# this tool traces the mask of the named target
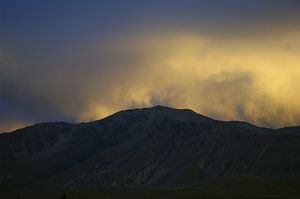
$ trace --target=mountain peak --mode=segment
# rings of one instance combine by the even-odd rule
[[[156,105],[151,108],[171,108],[169,107],[160,105]]]
[[[169,118],[185,122],[204,122],[211,121],[213,120],[205,116],[199,114],[189,109],[179,109],[168,107],[169,106],[156,105],[156,106],[144,108],[136,109],[130,109],[121,111],[113,115],[112,116],[112,117],[119,116],[138,115],[143,116],[141,115],[148,117],[148,119],[152,121],[157,120],[155,121],[165,118]]]

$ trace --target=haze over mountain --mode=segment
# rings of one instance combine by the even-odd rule
[[[300,48],[300,4],[298,0],[155,0],[148,1],[134,0],[89,0],[85,1],[77,0],[42,1],[38,0],[0,0],[0,132],[13,130],[44,121],[87,122],[106,117],[117,111],[137,107],[148,107],[158,104],[164,104],[172,107],[189,108],[210,117],[221,120],[241,120],[260,126],[275,128],[300,124]]]
[[[215,177],[238,176],[247,175],[293,181],[300,178],[300,127],[294,127],[278,129],[270,129],[257,127],[245,122],[227,122],[214,120],[187,109],[176,109],[160,106],[122,111],[100,120],[92,122],[76,124],[62,123],[42,123],[9,133],[0,134],[0,191],[12,189],[59,188],[89,188],[105,186],[194,186]]]

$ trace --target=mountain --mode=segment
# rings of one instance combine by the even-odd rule
[[[296,181],[300,176],[300,127],[294,127],[278,129],[270,129],[257,127],[245,122],[231,122],[217,121],[201,115],[187,109],[175,109],[167,107],[156,106],[151,108],[127,110],[119,112],[101,120],[87,123],[74,124],[62,123],[43,123],[17,130],[13,132],[0,134],[0,190],[47,188],[89,188],[117,186],[139,187],[158,186],[164,187],[193,186],[216,178],[238,176],[255,176],[259,178],[269,178],[288,181]]]

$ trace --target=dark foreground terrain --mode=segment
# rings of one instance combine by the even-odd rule
[[[264,178],[259,178],[251,176],[241,176],[237,177],[229,177],[211,180],[196,187],[158,188],[159,187],[126,187],[103,188],[85,189],[48,190],[20,191],[5,192],[1,195],[1,199],[46,199],[61,199],[65,197],[67,199],[112,199],[141,199],[139,198],[148,199],[224,199],[251,199],[255,198],[260,199],[269,199],[273,198],[284,199],[296,199],[300,198],[299,183],[298,185],[294,182],[281,181]]]
[[[0,134],[0,198],[9,198],[3,195],[9,191],[20,194],[22,198],[59,198],[65,191],[68,198],[100,198],[139,197],[148,198],[190,198],[204,196],[201,198],[275,198],[297,198],[297,193],[300,188],[296,185],[300,178],[300,127],[294,127],[278,129],[260,128],[244,122],[232,122],[216,121],[186,109],[182,110],[159,106],[150,108],[122,111],[104,119],[94,122],[77,124],[59,123],[43,123],[8,133]],[[100,187],[116,187],[114,188],[98,188]],[[66,190],[56,192],[52,190]],[[34,189],[34,193],[29,192]]]

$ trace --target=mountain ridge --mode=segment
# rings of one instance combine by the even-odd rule
[[[87,123],[71,124],[62,122],[56,123],[42,123],[0,135],[0,190],[15,187],[56,187],[65,188],[109,186],[192,186],[211,178],[241,175],[251,175],[261,177],[269,177],[279,179],[292,179],[300,177],[300,127],[295,127],[276,129],[270,129],[258,127],[245,122],[227,121],[220,121],[208,118],[188,109],[176,109],[160,106],[150,108],[136,109],[121,111],[100,120]]]
[[[271,129],[276,130],[288,128],[296,128],[300,127],[300,125],[289,126],[277,128],[273,128],[261,126],[258,126],[246,121],[240,120],[222,120],[214,119],[212,118],[196,112],[191,109],[185,108],[173,108],[168,106],[158,105],[154,105],[156,106],[141,108],[137,108],[122,110],[116,112],[110,115],[103,118],[91,121],[85,122],[74,123],[62,121],[52,122],[44,121],[46,122],[40,122],[27,126],[11,131],[5,132],[0,132],[0,134],[15,133],[20,130],[24,129],[38,125],[57,124],[61,124],[78,125],[84,124],[97,122],[102,120],[108,118],[112,117],[116,115],[130,112],[135,111],[142,111],[156,109],[167,109],[181,111],[189,111],[201,117],[216,121],[232,123],[237,123],[249,125],[260,128]]]

